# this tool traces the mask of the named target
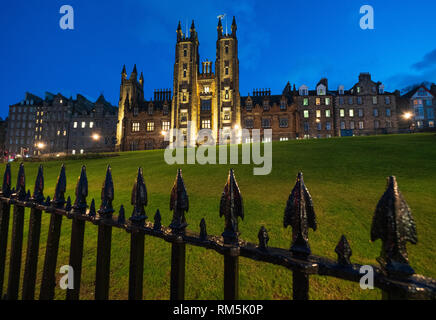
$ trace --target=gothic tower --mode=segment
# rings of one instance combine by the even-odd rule
[[[130,108],[137,105],[144,100],[143,86],[144,82],[142,71],[138,82],[138,73],[137,72],[136,63],[129,78],[127,78],[126,68],[124,64],[121,75],[120,97],[119,102],[118,116],[117,133],[117,141],[116,150],[123,151],[124,148],[123,143],[123,138],[125,134],[124,130],[126,129],[125,116],[125,112]]]
[[[193,20],[190,30],[190,35],[183,34],[180,21],[179,22],[177,32],[177,37],[173,81],[173,95],[171,117],[171,128],[181,129],[186,135],[187,131],[188,120],[191,122],[191,141],[195,141],[198,128],[198,105],[197,82],[199,70],[199,52],[198,54],[199,43],[195,26]]]
[[[231,34],[223,34],[223,28],[221,19],[219,19],[217,30],[218,32],[218,37],[216,45],[216,62],[215,67],[218,107],[220,112],[218,124],[218,129],[226,131],[233,129],[241,129],[241,123],[240,97],[239,88],[239,70],[238,47],[238,43],[236,34],[237,28],[235,17],[234,16],[231,28]]]

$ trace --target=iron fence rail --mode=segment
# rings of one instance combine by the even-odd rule
[[[86,225],[96,225],[98,229],[95,287],[95,300],[105,300],[109,299],[109,288],[112,228],[120,228],[130,234],[129,300],[143,299],[144,238],[148,236],[160,238],[172,244],[170,290],[170,300],[183,300],[185,296],[185,278],[186,244],[213,250],[224,257],[224,299],[233,300],[239,298],[239,256],[284,267],[293,272],[293,298],[297,300],[309,300],[309,276],[322,275],[355,282],[359,282],[362,276],[360,272],[361,265],[350,263],[351,249],[345,236],[341,236],[335,251],[338,256],[337,261],[311,254],[308,238],[308,228],[317,229],[317,222],[311,196],[304,183],[302,172],[298,174],[296,183],[287,201],[283,223],[284,227],[292,226],[292,242],[290,250],[268,246],[269,236],[267,230],[262,226],[259,231],[257,244],[247,242],[239,238],[238,218],[244,219],[243,200],[233,170],[230,170],[220,202],[220,216],[224,216],[225,226],[222,236],[207,235],[206,220],[201,220],[198,233],[188,230],[185,214],[189,209],[189,200],[180,168],[171,191],[170,208],[173,213],[172,223],[167,227],[162,225],[160,210],[155,213],[152,223],[144,213],[148,202],[146,185],[140,167],[133,188],[131,201],[133,212],[128,220],[122,205],[117,217],[113,217],[114,188],[110,166],[108,166],[101,194],[101,206],[97,211],[94,198],[87,209],[88,183],[85,169],[83,165],[76,187],[74,204],[69,197],[65,199],[66,184],[65,165],[61,168],[53,199],[43,194],[44,187],[43,166],[39,167],[33,194],[26,190],[24,164],[20,164],[16,188],[12,188],[10,164],[5,170],[0,199],[0,297],[15,301],[19,296],[25,208],[30,208],[29,225],[22,288],[22,300],[35,300],[35,292],[42,213],[51,214],[39,296],[39,300],[51,300],[55,298],[56,268],[63,217],[72,221],[69,265],[74,269],[74,289],[67,289],[66,300],[79,300],[83,253],[84,233]],[[376,208],[371,227],[371,241],[382,239],[382,251],[379,260],[380,267],[372,266],[374,273],[374,286],[383,290],[383,299],[436,299],[436,280],[415,273],[408,261],[406,242],[416,243],[417,237],[414,219],[408,206],[400,193],[395,177],[389,177],[387,188]],[[13,209],[8,281],[6,293],[3,292],[11,205]]]

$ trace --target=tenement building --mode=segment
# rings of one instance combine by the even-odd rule
[[[117,134],[117,149],[123,151],[161,148],[166,145],[164,135],[172,129],[180,129],[187,135],[190,122],[190,139],[195,140],[200,129],[211,129],[214,141],[219,141],[220,132],[226,133],[233,129],[260,129],[263,141],[268,142],[269,138],[263,136],[264,129],[272,129],[272,140],[284,141],[299,138],[327,138],[337,136],[345,136],[393,133],[398,132],[397,92],[393,93],[385,92],[383,83],[372,81],[370,73],[361,73],[357,83],[349,90],[342,85],[333,90],[329,88],[327,79],[322,78],[313,90],[305,85],[298,86],[287,83],[281,94],[272,95],[270,89],[255,89],[251,95],[241,97],[239,91],[239,70],[237,25],[234,17],[230,34],[224,33],[221,20],[218,20],[215,67],[212,61],[206,60],[200,62],[198,34],[193,21],[188,35],[183,33],[179,22],[177,32],[172,94],[168,89],[155,91],[154,99],[147,101],[143,97],[144,78],[142,72],[138,81],[136,64],[131,75],[127,78],[126,67],[122,69]],[[250,142],[251,138],[246,138],[243,143]]]
[[[420,131],[434,130],[435,126],[436,92],[436,85],[427,86],[424,84],[416,86],[401,97],[401,118],[402,126],[409,129]]]
[[[101,96],[95,103],[78,94],[77,99],[67,98],[60,93],[56,95],[47,92],[44,99],[31,94],[27,92],[24,100],[14,105],[10,106],[7,136],[6,141],[6,148],[9,152],[9,157],[56,154],[69,154],[102,151],[112,151],[115,145],[117,114],[117,108],[112,106]]]

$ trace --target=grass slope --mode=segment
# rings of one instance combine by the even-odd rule
[[[273,169],[269,176],[252,176],[252,165],[233,165],[244,200],[245,220],[240,222],[241,238],[256,243],[259,228],[263,225],[269,230],[271,246],[289,248],[291,241],[291,230],[283,228],[282,223],[284,208],[298,171],[303,170],[306,184],[313,197],[319,227],[316,232],[310,231],[309,235],[312,252],[335,259],[334,249],[341,235],[346,234],[353,251],[352,261],[364,264],[375,264],[380,251],[381,242],[370,243],[370,227],[375,206],[385,189],[387,176],[396,175],[400,189],[413,212],[417,225],[419,243],[408,247],[410,260],[417,273],[436,277],[433,248],[435,242],[436,208],[436,134],[416,134],[281,142],[273,144]],[[168,165],[164,162],[163,151],[126,152],[115,158],[86,160],[89,188],[89,204],[93,196],[100,205],[100,193],[107,163],[111,163],[115,189],[114,207],[118,210],[121,204],[125,204],[127,216],[131,214],[130,195],[138,167],[142,166],[149,196],[148,215],[151,219],[158,207],[161,212],[163,225],[169,225],[172,215],[169,211],[169,196],[178,165]],[[205,217],[209,234],[221,234],[225,223],[219,216],[219,202],[230,165],[182,165],[184,179],[190,199],[190,211],[186,214],[190,229],[197,230],[201,218]],[[292,295],[291,273],[287,269],[240,258],[240,295],[242,299],[290,299]],[[221,299],[223,295],[223,258],[214,252],[187,246],[186,295],[187,299]],[[146,237],[144,280],[144,299],[169,299],[170,244],[158,239]],[[314,275],[310,280],[310,299],[380,299],[380,290],[361,290],[358,284]],[[113,230],[110,299],[127,299],[130,236],[122,231]],[[81,294],[82,298],[92,299],[94,292],[97,228],[89,224],[86,228]],[[71,221],[64,219],[57,267],[68,264],[71,226]],[[45,194],[52,197],[61,162],[53,161],[44,164],[46,184]],[[66,193],[74,199],[74,188],[80,172],[82,161],[66,161],[68,187]],[[43,222],[37,281],[39,290],[50,215],[45,214]],[[32,189],[37,173],[37,163],[26,163],[27,187]],[[64,299],[66,293],[57,287],[56,299]],[[13,163],[13,181],[15,182],[18,165]],[[25,228],[25,238],[28,231],[28,213]],[[23,259],[26,251],[26,240],[23,246]]]

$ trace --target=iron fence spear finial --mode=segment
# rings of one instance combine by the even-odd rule
[[[135,224],[143,224],[147,218],[145,210],[145,205],[146,207],[148,202],[147,195],[147,190],[144,181],[142,168],[139,167],[137,177],[135,183],[133,187],[132,194],[131,203],[134,207],[132,215],[129,220]]]
[[[204,218],[203,217],[200,223],[200,239],[203,240],[207,240],[207,230],[206,223]]]
[[[99,215],[103,216],[104,217],[109,217],[113,214],[114,210],[112,206],[112,202],[114,198],[114,187],[111,172],[111,168],[109,165],[107,168],[105,181],[104,181],[101,194],[101,205],[99,210],[98,211]]]
[[[73,207],[74,211],[81,214],[85,214],[86,212],[87,206],[88,208],[86,199],[88,195],[88,183],[86,171],[86,167],[82,165],[81,173],[78,180],[75,191],[76,198]]]
[[[65,203],[66,181],[65,165],[63,164],[58,178],[53,199],[51,202],[55,208],[63,208],[63,207]]]
[[[352,252],[351,248],[345,236],[343,235],[342,235],[335,249],[336,254],[337,252],[338,258],[338,263],[342,265],[347,265],[351,264],[350,259]]]
[[[160,211],[158,208],[154,216],[154,230],[161,230],[162,225],[161,222],[161,216]]]
[[[285,207],[284,222],[284,227],[291,226],[292,228],[292,238],[291,252],[297,255],[308,256],[311,252],[308,240],[308,231],[310,227],[315,231],[317,227],[316,217],[311,196],[304,183],[303,174],[300,172],[297,177],[296,183],[288,199],[286,209]]]
[[[185,214],[189,209],[189,199],[187,193],[182,175],[182,170],[178,168],[178,173],[171,192],[170,205],[170,211],[173,211],[173,218],[171,223],[169,227],[174,231],[179,232],[183,232],[187,226]]]
[[[44,166],[40,165],[38,171],[37,177],[35,183],[34,191],[32,199],[35,203],[42,204],[44,201],[44,193],[43,195],[44,185],[43,167]]]
[[[259,248],[261,249],[265,249],[268,247],[269,237],[267,230],[264,226],[262,226],[259,231],[258,234],[259,244]]]
[[[233,169],[230,169],[227,181],[223,191],[220,203],[220,217],[225,216],[225,229],[222,235],[224,239],[224,242],[230,244],[234,243],[238,243],[239,230],[238,229],[238,217],[240,217],[243,221],[244,217],[244,213],[243,200],[240,191],[239,187],[235,178]]]
[[[371,242],[381,238],[382,244],[381,256],[377,259],[382,266],[388,273],[406,275],[414,274],[414,270],[409,264],[408,255],[406,247],[406,242],[417,244],[417,238],[416,225],[410,209],[399,190],[395,176],[388,177],[387,188],[377,205],[374,215],[371,228]]]
[[[3,197],[8,198],[11,196],[11,167],[9,162],[6,166],[4,175],[3,180],[2,189],[2,193]]]
[[[24,165],[25,164],[21,163],[19,169],[17,180],[17,184],[15,192],[15,196],[18,200],[23,201],[25,200],[27,192],[26,193],[25,182],[25,176]]]

